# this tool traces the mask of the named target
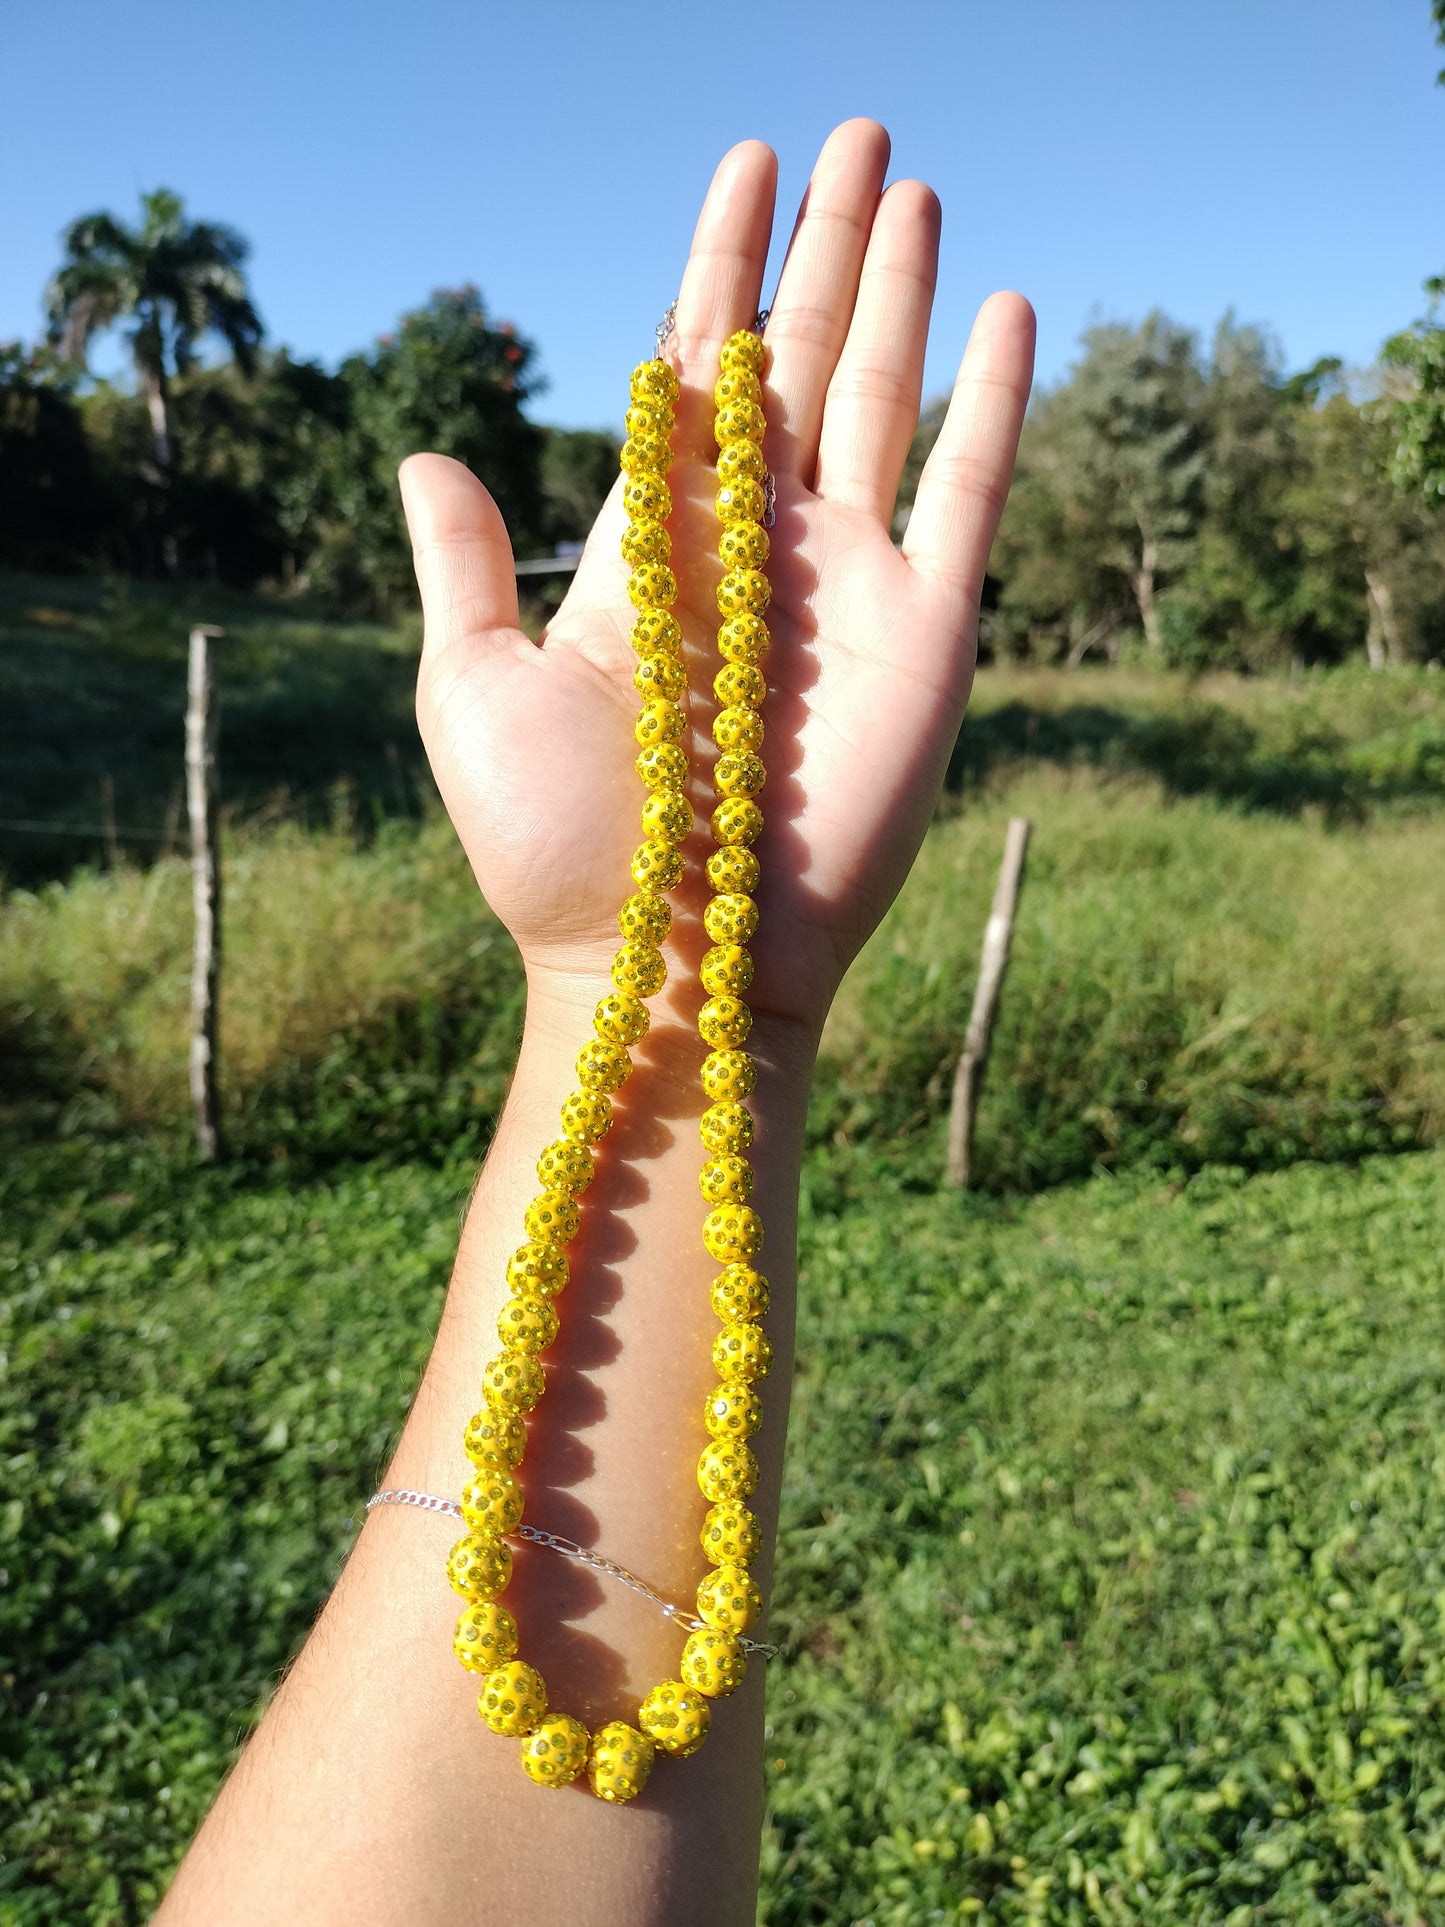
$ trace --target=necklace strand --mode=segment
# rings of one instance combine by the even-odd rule
[[[658,326],[658,356],[633,370],[621,461],[628,526],[620,543],[634,609],[637,770],[647,791],[612,977],[576,1064],[578,1087],[562,1104],[562,1136],[543,1149],[537,1168],[542,1188],[523,1213],[527,1239],[507,1264],[510,1297],[497,1319],[503,1349],[483,1369],[483,1403],[463,1435],[473,1474],[457,1509],[468,1530],[447,1558],[448,1578],[466,1603],[452,1642],[463,1667],[483,1677],[478,1710],[492,1731],[522,1740],[522,1769],[540,1786],[566,1786],[586,1768],[594,1793],[613,1804],[632,1799],[645,1785],[658,1750],[685,1758],[708,1736],[712,1700],[734,1692],[758,1643],[745,1638],[761,1610],[761,1594],[749,1568],[762,1542],[759,1523],[747,1504],[759,1474],[748,1440],[762,1419],[756,1385],[770,1368],[771,1346],[761,1327],[769,1288],[752,1263],[762,1244],[762,1220],[750,1205],[753,1122],[745,1103],[757,1078],[746,1043],[759,866],[751,848],[761,829],[763,660],[772,490],[764,459],[760,334],[741,330],[724,343],[714,395],[720,559],[717,701],[711,853],[699,1032],[709,1051],[702,1065],[703,1244],[720,1268],[709,1293],[720,1326],[711,1351],[717,1382],[706,1398],[698,1483],[709,1504],[700,1540],[711,1569],[697,1587],[696,1617],[670,1605],[623,1568],[522,1523],[521,1465],[529,1417],[546,1390],[541,1355],[558,1334],[556,1299],[569,1280],[566,1250],[580,1226],[579,1198],[596,1171],[592,1150],[612,1123],[611,1097],[633,1070],[630,1050],[650,1028],[646,1000],[662,989],[668,971],[661,949],[673,918],[667,895],[685,874],[682,847],[693,826],[683,698],[687,686],[671,559],[669,470],[679,382],[662,355],[674,314]],[[636,1724],[612,1719],[590,1734],[576,1717],[550,1709],[541,1674],[518,1656],[518,1624],[500,1599],[512,1575],[508,1536],[520,1534],[582,1558],[645,1592],[689,1629],[675,1678],[658,1683],[639,1705]]]

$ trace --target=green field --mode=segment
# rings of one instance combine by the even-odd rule
[[[1445,1920],[1445,1465],[1440,1446],[1445,1155],[1434,1153],[1253,1177],[1217,1169],[1184,1184],[1108,1177],[1016,1203],[908,1196],[856,1155],[857,1201],[804,1216],[801,1339],[775,1615],[789,1657],[771,1672],[764,1917],[769,1923],[874,1921],[1383,1923]],[[399,1426],[439,1308],[469,1169],[391,1164],[299,1186],[176,1179],[117,1147],[107,1161],[80,1143],[12,1161],[5,1178],[5,1454],[0,1920],[11,1926],[143,1919],[272,1681],[336,1574],[359,1505]]]
[[[789,1656],[771,1675],[763,1913],[767,1925],[928,1922],[1445,1924],[1445,1463],[1440,1450],[1445,1210],[1445,691],[1428,671],[1258,682],[994,669],[982,674],[943,810],[909,886],[843,989],[819,1063],[804,1184],[802,1325],[775,1614]],[[71,822],[110,768],[118,821],[156,834],[106,865],[104,844],[13,831],[0,930],[0,1927],[142,1921],[344,1555],[358,1504],[387,1456],[435,1324],[465,1192],[505,1087],[522,1011],[515,955],[481,904],[416,765],[406,636],[285,623],[238,602],[226,700],[228,945],[222,1066],[233,1161],[205,1174],[190,1161],[183,1080],[189,884],[179,855],[155,859],[178,769],[181,641],[193,609],[161,600],[116,618],[102,589],[10,580],[0,601],[0,673],[22,679],[29,709],[0,726],[0,767],[19,820]],[[980,1193],[938,1194],[942,1115],[1007,816],[1035,824],[1014,955],[979,1121]]]

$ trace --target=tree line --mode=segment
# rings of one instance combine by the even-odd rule
[[[1351,374],[1334,358],[1289,376],[1269,335],[1226,315],[1206,348],[1193,332],[1156,311],[1137,326],[1109,323],[1087,330],[1079,359],[1060,383],[1035,395],[1024,430],[1015,482],[991,560],[987,642],[1001,656],[1071,664],[1132,651],[1179,667],[1254,670],[1344,659],[1363,651],[1373,666],[1445,656],[1445,516],[1436,515],[1440,477],[1411,459],[1426,442],[1405,432],[1432,403],[1407,357],[1442,332],[1426,324],[1389,344],[1381,366]],[[942,417],[937,409],[924,419],[910,468],[915,473]]]
[[[40,343],[0,345],[0,566],[194,575],[299,594],[338,610],[385,613],[411,592],[410,564],[395,495],[395,466],[414,448],[434,448],[465,461],[496,495],[521,556],[583,537],[615,473],[616,439],[603,431],[543,429],[526,412],[541,387],[534,344],[489,311],[475,286],[440,291],[335,370],[269,346],[246,279],[247,242],[230,227],[190,219],[179,197],[165,189],[143,197],[139,224],[98,212],[71,223],[46,300],[48,331]],[[983,645],[999,656],[1076,664],[1135,651],[1175,666],[1256,669],[1366,655],[1374,666],[1445,655],[1445,424],[1445,333],[1433,315],[1388,343],[1380,367],[1350,375],[1333,359],[1291,376],[1266,332],[1225,316],[1209,344],[1158,312],[1139,323],[1093,326],[1065,379],[1036,395],[1024,432],[1017,478],[991,562]],[[88,378],[87,358],[99,333],[122,328],[134,365],[134,386]],[[900,496],[899,527],[943,411],[925,410]],[[225,351],[203,363],[203,342]]]
[[[492,318],[475,286],[441,290],[336,370],[269,347],[246,279],[247,241],[228,226],[191,220],[177,194],[163,190],[145,196],[135,226],[103,211],[74,221],[63,236],[63,261],[45,294],[48,332],[37,344],[0,343],[0,566],[46,571],[105,569],[140,575],[191,575],[299,593],[335,609],[383,613],[410,590],[410,564],[394,486],[398,462],[421,447],[466,461],[497,497],[520,555],[544,553],[584,536],[615,473],[617,441],[605,432],[549,430],[529,420],[525,405],[541,391],[535,346],[509,322]],[[117,325],[127,338],[135,385],[88,378],[87,360],[96,336]],[[225,351],[209,364],[199,358],[203,342]]]

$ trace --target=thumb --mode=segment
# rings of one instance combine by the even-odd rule
[[[411,541],[424,618],[423,660],[460,641],[489,642],[519,628],[519,610],[511,545],[500,512],[486,488],[461,462],[431,453],[410,456],[399,468],[399,486]]]

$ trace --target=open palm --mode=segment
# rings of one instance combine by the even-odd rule
[[[882,190],[889,142],[878,125],[860,120],[837,129],[820,153],[765,332],[766,455],[777,482],[769,624],[765,813],[753,1007],[816,1024],[847,965],[901,884],[924,832],[968,694],[984,565],[1008,485],[1031,373],[1032,313],[1020,296],[994,295],[977,319],[943,429],[923,475],[901,553],[890,541],[890,517],[917,416],[937,257],[939,211],[931,191],[911,181]],[[439,456],[416,456],[401,474],[427,625],[417,707],[433,771],[486,898],[516,938],[530,973],[604,985],[643,793],[632,768],[636,707],[620,489],[605,504],[565,602],[539,645],[519,630],[511,547],[491,497],[462,466]],[[689,675],[696,804],[708,812],[717,578],[711,395],[722,340],[755,316],[773,220],[776,161],[766,146],[745,142],[721,162],[700,217],[667,351],[681,378],[670,525]],[[694,862],[679,899],[678,941],[690,948],[706,887]]]

